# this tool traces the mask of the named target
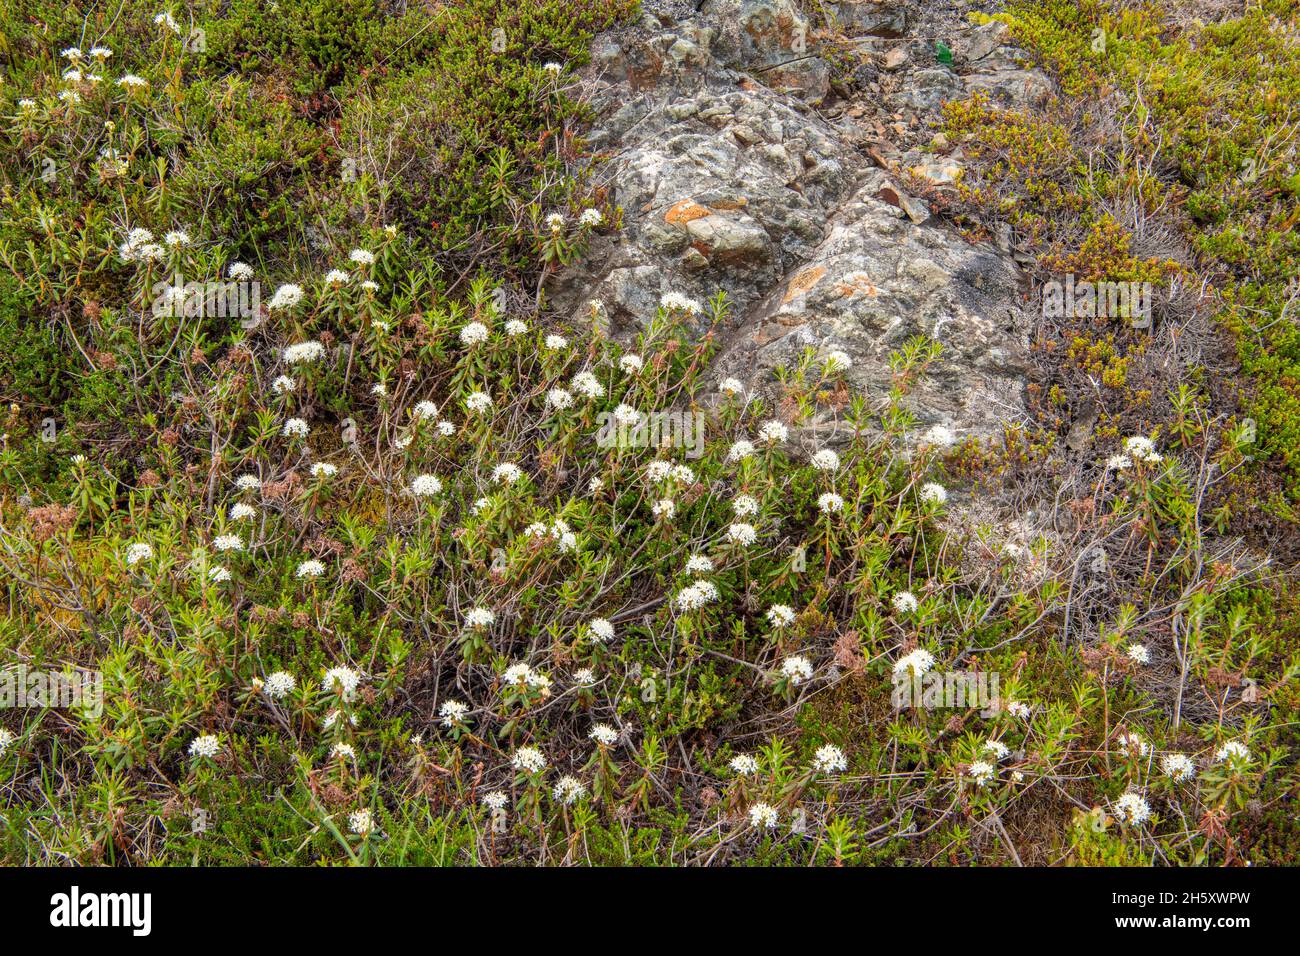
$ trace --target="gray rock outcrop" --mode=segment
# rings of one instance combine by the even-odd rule
[[[651,3],[639,27],[597,38],[591,70],[600,83],[600,117],[589,137],[593,148],[611,158],[601,169],[624,216],[618,234],[597,237],[584,262],[556,276],[547,288],[552,307],[578,316],[599,299],[617,335],[652,317],[662,294],[676,291],[703,301],[724,290],[732,307],[713,375],[739,377],[760,393],[775,395],[777,367],[795,365],[805,351],[843,350],[854,359],[847,376],[871,396],[885,396],[892,382],[889,354],[921,332],[943,343],[943,357],[924,386],[909,399],[920,420],[964,432],[991,433],[1022,414],[1028,327],[1017,264],[1003,244],[971,243],[934,215],[923,191],[953,189],[961,176],[960,150],[935,151],[925,127],[943,102],[979,88],[1008,103],[1039,95],[1037,76],[1004,54],[1005,27],[994,22],[952,37],[959,71],[937,61],[927,45],[906,36],[912,17],[900,2],[842,2],[829,7],[840,29],[862,43],[861,64],[848,83],[873,85],[841,97],[827,60],[820,56],[818,34],[789,0],[706,0],[698,11]]]

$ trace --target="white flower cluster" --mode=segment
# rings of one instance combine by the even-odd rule
[[[1128,825],[1138,825],[1148,820],[1151,813],[1149,804],[1142,796],[1133,791],[1127,791],[1113,803],[1113,811],[1116,818],[1122,823]]]

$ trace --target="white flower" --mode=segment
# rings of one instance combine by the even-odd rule
[[[188,233],[180,230],[174,230],[166,233],[163,239],[164,245],[171,248],[176,248],[189,245],[191,241]]]
[[[757,772],[759,768],[758,761],[751,754],[738,754],[731,759],[729,766],[734,772],[743,776],[749,775]]]
[[[943,486],[937,483],[931,482],[923,485],[920,490],[919,495],[923,502],[934,504],[941,504],[945,502],[947,498],[947,493]]]
[[[474,606],[465,614],[465,622],[468,627],[479,629],[489,627],[495,622],[495,615],[492,610],[479,606]]]
[[[733,377],[729,377],[722,380],[719,384],[719,390],[723,395],[736,396],[743,395],[745,391],[745,387],[739,379]]]
[[[70,47],[61,51],[61,56],[74,62],[76,62],[82,59],[84,55],[82,50],[77,47]]]
[[[444,728],[454,728],[463,723],[469,711],[468,706],[461,701],[449,700],[442,703],[439,709],[439,715]]]
[[[274,700],[284,699],[296,688],[296,679],[286,671],[275,671],[267,677],[263,687],[263,692],[270,698]]]
[[[661,482],[667,479],[671,474],[672,470],[672,466],[670,462],[659,460],[655,460],[650,463],[646,469],[648,479],[653,482]]]
[[[508,801],[507,795],[501,791],[490,791],[481,797],[481,802],[490,810],[494,812],[498,812],[504,809]]]
[[[615,423],[619,426],[625,428],[631,428],[637,426],[640,422],[642,418],[641,414],[636,409],[629,405],[625,404],[619,404],[613,411],[612,416]]]
[[[524,663],[519,663],[508,667],[502,676],[502,681],[506,686],[525,687],[525,686],[541,690],[543,696],[549,696],[551,684],[550,678]]]
[[[698,302],[678,293],[672,292],[662,295],[660,301],[660,305],[666,312],[682,312],[692,316],[696,315],[702,310]]]
[[[459,334],[460,342],[468,348],[486,341],[489,336],[489,331],[486,325],[477,321],[472,321],[462,328]]]
[[[821,747],[815,752],[814,761],[814,768],[819,772],[825,773],[844,772],[847,768],[847,759],[842,749],[834,745],[828,744]]]
[[[1124,471],[1132,467],[1132,461],[1127,455],[1117,454],[1112,456],[1106,461],[1106,470]]]
[[[72,90],[64,90],[58,93],[58,99],[73,104],[79,103],[82,100],[80,94]],[[160,256],[150,253],[143,256],[146,258],[157,258]],[[146,247],[141,250],[142,254],[151,247]]]
[[[80,83],[83,79],[83,75],[81,71],[75,68],[71,68],[63,72],[62,77],[65,81],[73,83]]]
[[[331,757],[339,761],[356,761],[356,753],[355,749],[352,745],[342,742],[336,742],[331,748],[330,753]],[[332,726],[337,719],[339,712],[335,709],[327,717],[325,721],[327,728]]]
[[[2,757],[12,745],[16,738],[12,732],[6,728],[0,727],[0,757]]]
[[[420,474],[413,479],[411,485],[411,493],[417,497],[427,497],[441,493],[443,485],[439,478],[430,474]]]
[[[1125,443],[1125,450],[1131,458],[1153,464],[1157,464],[1163,460],[1161,455],[1155,451],[1153,442],[1148,438],[1141,436],[1134,436],[1127,439]]]
[[[840,465],[840,460],[838,455],[832,450],[826,448],[815,453],[810,459],[810,464],[816,469],[822,471],[834,471],[838,469]]]
[[[583,211],[579,217],[579,223],[584,226],[591,228],[599,226],[603,221],[603,215],[598,209],[590,208]]]
[[[562,65],[553,61],[543,64],[543,70],[551,74],[559,74],[563,69]]]
[[[465,401],[465,406],[467,410],[473,413],[480,413],[485,412],[492,407],[493,403],[491,397],[485,393],[480,391],[476,391],[468,396]]]
[[[643,368],[644,364],[642,359],[639,355],[633,354],[625,354],[619,360],[619,367],[625,373],[634,375],[640,372]]]
[[[893,673],[896,678],[909,673],[914,677],[922,675],[931,670],[935,662],[934,656],[928,651],[922,648],[918,648],[902,657],[894,664]]]
[[[1139,664],[1148,664],[1150,661],[1150,656],[1148,648],[1144,645],[1139,643],[1132,643],[1127,647],[1126,655],[1129,659]]]
[[[788,428],[782,423],[776,420],[768,420],[761,425],[758,432],[759,438],[770,445],[785,442],[788,438]]]
[[[512,319],[505,322],[504,330],[509,337],[516,337],[527,332],[527,326],[523,321],[516,319]]]
[[[676,507],[672,499],[665,498],[655,501],[652,505],[652,512],[655,517],[669,520],[674,516]]]
[[[357,835],[365,836],[372,832],[375,825],[372,814],[369,809],[362,808],[354,811],[348,816],[348,822],[351,832]]]
[[[321,462],[313,465],[310,470],[311,474],[315,477],[320,478],[331,478],[336,475],[338,470],[336,466],[330,463]]]
[[[717,599],[718,595],[717,588],[709,581],[698,580],[684,588],[675,596],[674,601],[680,611],[685,612],[696,610]]]
[[[776,628],[782,628],[794,622],[796,615],[793,609],[786,605],[782,604],[778,604],[773,606],[766,612],[766,617],[771,625]]]
[[[735,442],[731,445],[726,456],[728,462],[737,462],[753,456],[755,450],[754,446],[750,441],[741,439]]]
[[[179,35],[181,31],[179,26],[168,11],[164,11],[154,16],[153,21],[154,25],[164,26]]]
[[[334,286],[340,286],[346,284],[350,281],[351,276],[348,272],[337,269],[331,269],[324,277],[325,283]]]
[[[689,573],[708,573],[714,570],[713,562],[707,556],[699,555],[693,555],[686,561],[686,571]]]
[[[127,89],[137,89],[142,88],[148,85],[148,81],[136,75],[127,73],[118,80],[118,84]]]
[[[968,773],[977,786],[983,787],[994,778],[996,771],[995,766],[987,761],[978,760],[971,763],[968,768]]]
[[[909,591],[900,591],[893,596],[892,600],[892,604],[896,612],[900,614],[910,613],[917,610],[919,602],[913,593]]]
[[[512,463],[502,463],[494,468],[492,475],[493,480],[498,483],[509,485],[514,483],[520,479],[523,475],[522,470],[516,465]]]
[[[791,686],[796,686],[813,676],[813,667],[805,656],[795,655],[786,658],[781,664],[781,674],[788,679]]]
[[[552,791],[553,798],[566,805],[572,805],[587,795],[587,789],[578,779],[570,775],[565,775],[558,780]]]
[[[320,560],[310,559],[299,564],[296,570],[296,576],[300,579],[311,577],[314,578],[321,576],[325,571],[325,566]]]
[[[326,351],[322,343],[314,340],[304,341],[285,348],[282,354],[284,361],[289,364],[296,364],[313,363],[323,358]]]
[[[749,495],[743,494],[736,497],[732,503],[733,511],[737,517],[746,517],[755,514],[759,511],[759,504],[756,499]]]
[[[563,230],[565,223],[565,217],[559,213],[551,213],[545,217],[545,223],[552,233],[558,233]],[[547,66],[552,66],[555,64],[551,64]]]
[[[826,369],[831,372],[847,370],[852,367],[853,362],[851,356],[847,353],[841,350],[832,350],[826,357]]]
[[[982,753],[990,754],[996,760],[1003,760],[1010,754],[1010,750],[1005,744],[1000,741],[990,739],[983,744],[981,748]]]
[[[225,583],[231,580],[231,573],[226,567],[218,565],[210,567],[207,573],[210,580],[217,583]]]
[[[555,334],[547,335],[544,341],[545,347],[550,350],[562,350],[568,346],[568,341],[565,337]]]
[[[751,825],[757,828],[764,828],[771,829],[776,827],[778,823],[778,810],[769,804],[762,802],[756,802],[750,806],[748,813]]]
[[[1251,752],[1245,745],[1237,741],[1230,741],[1223,744],[1215,754],[1215,762],[1236,761],[1247,763],[1251,761]]]
[[[1151,745],[1136,732],[1120,735],[1117,739],[1117,743],[1121,751],[1126,751],[1138,756],[1147,756],[1151,751]]]
[[[235,534],[223,534],[213,539],[212,547],[219,552],[228,552],[233,551],[238,552],[244,550],[244,544],[241,537]]]
[[[369,265],[374,263],[375,257],[373,253],[367,250],[359,248],[355,248],[349,252],[349,260],[359,265]]]
[[[414,405],[411,412],[413,418],[417,420],[424,420],[436,417],[438,412],[436,404],[427,400],[422,400]]]
[[[437,423],[435,427],[441,436],[446,437],[452,437],[456,432],[456,427],[451,421],[442,420]]]
[[[1194,777],[1197,769],[1192,759],[1184,753],[1168,753],[1161,758],[1161,767],[1164,774],[1176,781],[1183,781]]]
[[[152,559],[154,552],[152,548],[149,544],[141,542],[137,542],[130,545],[127,550],[126,557],[126,561],[128,565],[134,565],[144,561]]]
[[[832,493],[825,493],[818,497],[818,506],[820,511],[825,514],[833,514],[841,512],[844,506],[844,500],[840,495]]]
[[[575,375],[571,381],[571,388],[579,394],[591,399],[601,398],[604,394],[604,388],[595,375],[588,370]]]
[[[213,758],[221,751],[221,744],[219,738],[215,735],[204,735],[194,738],[189,747],[189,752],[191,756],[203,758]]]
[[[599,643],[603,643],[612,640],[615,635],[615,628],[606,618],[595,618],[588,622],[588,629],[594,642]]]
[[[597,680],[594,670],[587,668],[580,668],[574,672],[573,677],[574,682],[579,685],[587,686],[595,684]]]
[[[539,773],[546,769],[547,762],[545,757],[538,748],[531,746],[524,746],[516,750],[512,758],[512,766],[519,771],[529,773]]]
[[[557,387],[549,390],[546,395],[546,405],[557,410],[564,410],[572,406],[574,400],[572,394],[568,391],[562,388]]]
[[[333,693],[341,690],[344,700],[351,700],[361,681],[361,675],[351,668],[344,666],[339,666],[330,669],[324,674],[321,684],[322,690]]]
[[[607,746],[613,745],[618,740],[618,732],[610,725],[601,723],[594,726],[589,733],[589,738],[600,744]]]
[[[268,309],[275,310],[293,307],[303,298],[303,289],[297,284],[283,284],[276,290],[268,304]]]
[[[310,431],[310,427],[306,421],[300,418],[291,418],[283,425],[282,434],[285,437],[297,437],[302,438],[307,436]]]
[[[235,483],[237,489],[244,492],[259,490],[261,486],[261,482],[259,477],[249,474],[239,476]]]
[[[1023,719],[1028,719],[1031,713],[1030,708],[1027,704],[1018,701],[1014,701],[1009,703],[1007,708],[1009,713],[1018,718]]]
[[[923,441],[928,445],[944,448],[951,446],[955,442],[956,437],[953,431],[945,426],[937,424],[929,429],[923,436]]]
[[[295,390],[297,383],[292,377],[285,375],[280,375],[272,382],[272,391],[277,395],[282,395]]]
[[[1128,791],[1115,801],[1113,809],[1116,818],[1123,824],[1134,825],[1141,824],[1150,818],[1150,807],[1146,800],[1133,791]]]
[[[726,533],[728,539],[732,542],[742,546],[752,545],[757,539],[757,532],[753,525],[741,522],[730,524]]]

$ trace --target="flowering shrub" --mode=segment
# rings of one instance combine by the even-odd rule
[[[731,379],[713,385],[708,366],[727,301],[668,294],[630,342],[610,339],[599,311],[565,327],[537,307],[470,220],[507,231],[529,280],[581,254],[585,229],[613,228],[577,182],[501,205],[519,220],[470,215],[445,244],[412,225],[417,209],[384,202],[333,213],[325,247],[298,247],[293,238],[268,237],[264,255],[241,224],[271,209],[290,216],[292,190],[270,183],[268,205],[225,216],[169,190],[176,110],[220,131],[230,109],[207,78],[181,82],[189,57],[176,28],[140,14],[103,41],[111,56],[45,52],[43,67],[4,87],[7,136],[73,170],[41,200],[30,169],[3,223],[6,302],[57,335],[56,396],[34,390],[35,376],[5,378],[25,390],[8,414],[0,471],[1,648],[7,663],[102,673],[102,706],[0,711],[0,855],[8,862],[804,863],[1001,859],[1004,817],[1023,845],[1045,856],[1058,835],[1021,830],[1022,808],[1097,808],[1086,824],[1058,827],[1083,861],[1157,857],[1189,863],[1236,854],[1238,820],[1254,800],[1273,800],[1279,721],[1215,696],[1217,674],[1248,670],[1282,710],[1293,708],[1295,674],[1248,649],[1270,613],[1238,551],[1187,557],[1202,533],[1194,503],[1201,478],[1153,436],[1134,436],[1097,470],[1096,502],[1116,573],[1171,604],[1157,615],[1076,596],[1079,557],[1046,538],[970,529],[960,515],[956,471],[971,447],[943,426],[923,427],[909,406],[909,391],[940,355],[936,342],[913,340],[895,356],[889,396],[850,395],[848,354],[782,371],[776,402]],[[985,710],[893,709],[899,681],[962,668],[1003,675]],[[152,308],[174,273],[205,281],[259,282],[266,298],[247,316]],[[607,419],[628,430],[661,412],[688,414],[703,424],[697,458],[681,442],[608,442],[601,437]],[[172,156],[180,182],[197,183],[221,132],[188,156]],[[256,98],[243,121],[264,138],[291,115]],[[341,69],[359,54],[355,36],[330,60],[332,47],[299,51],[312,65]],[[566,67],[534,64],[549,103]],[[498,152],[476,154],[475,172],[497,169]],[[453,283],[439,273],[467,261],[476,267]],[[565,113],[541,111],[528,121],[558,124]]]

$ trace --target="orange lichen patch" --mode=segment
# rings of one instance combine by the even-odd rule
[[[824,266],[815,266],[803,270],[795,275],[790,281],[783,299],[783,303],[787,303],[798,296],[810,291],[823,278],[827,271]]]
[[[861,295],[876,297],[879,293],[879,288],[872,282],[867,274],[859,271],[847,273],[835,287],[835,291],[842,297]]]
[[[691,221],[710,215],[712,211],[708,208],[687,198],[675,204],[665,213],[665,221],[670,224],[682,226]]]

